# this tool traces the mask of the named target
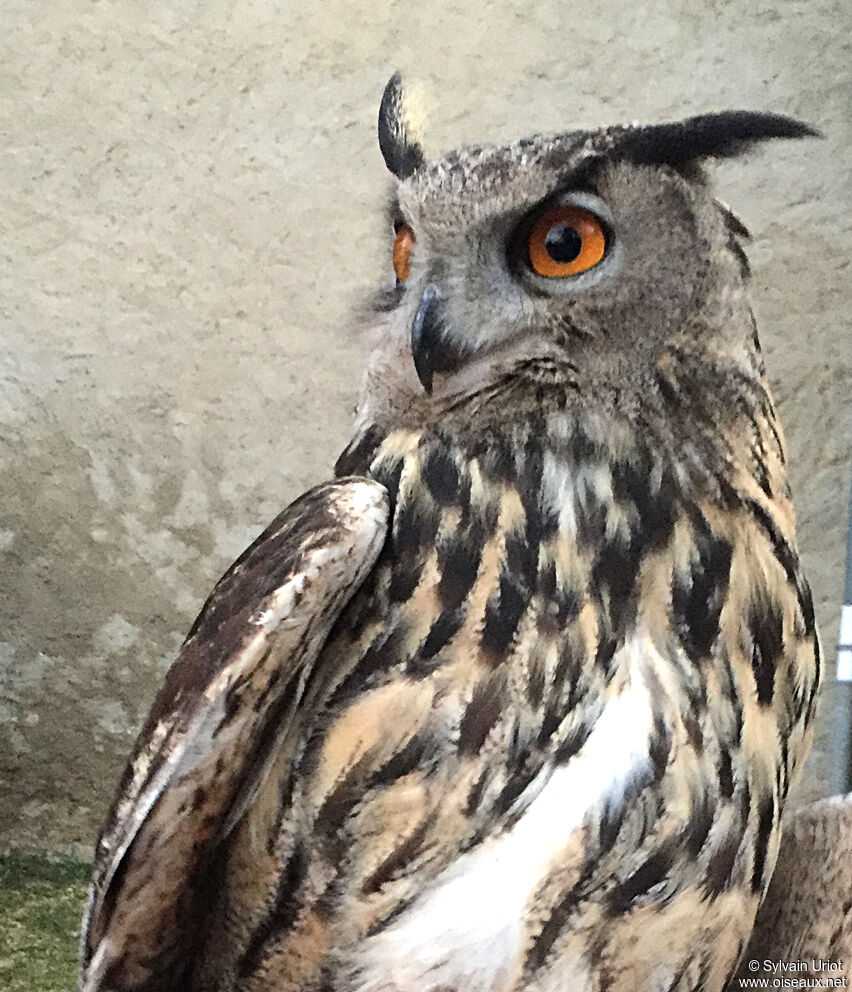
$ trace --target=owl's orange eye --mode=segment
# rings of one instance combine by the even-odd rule
[[[607,238],[601,223],[595,215],[588,211],[572,205],[556,205],[544,211],[534,224],[528,239],[528,252],[529,262],[534,272],[541,276],[555,278],[576,275],[596,266],[603,258],[606,252]]]
[[[392,252],[394,270],[397,278],[400,282],[404,282],[410,277],[410,263],[411,253],[415,243],[415,238],[411,228],[404,224],[400,224],[397,229]]]

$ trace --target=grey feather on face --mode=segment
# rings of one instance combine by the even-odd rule
[[[387,166],[397,177],[393,227],[410,231],[412,247],[405,275],[371,317],[376,342],[360,407],[360,419],[429,421],[515,375],[538,382],[542,375],[565,403],[628,415],[657,391],[660,365],[675,348],[697,356],[728,355],[731,376],[752,377],[761,366],[745,284],[748,267],[741,241],[745,230],[710,193],[697,163],[708,158],[731,157],[766,139],[806,137],[817,133],[806,124],[778,115],[739,111],[703,115],[668,124],[623,126],[526,138],[506,146],[463,148],[428,162],[410,127],[399,74],[385,88],[379,116],[379,141]],[[605,249],[593,264],[555,276],[537,271],[529,248],[537,224],[557,207],[593,218],[605,241]],[[563,225],[547,232],[545,250],[567,259],[578,236]]]

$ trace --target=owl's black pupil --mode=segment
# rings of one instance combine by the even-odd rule
[[[545,246],[548,253],[555,262],[565,264],[573,262],[580,254],[582,247],[582,238],[580,234],[575,228],[565,224],[556,224],[549,229],[545,238]]]

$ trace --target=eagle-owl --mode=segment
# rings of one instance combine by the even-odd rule
[[[737,964],[776,861],[781,807],[808,748],[820,664],[811,597],[799,566],[781,430],[768,389],[747,290],[746,229],[708,190],[701,160],[738,154],[763,139],[812,135],[801,122],[769,114],[727,111],[668,124],[570,132],[426,158],[396,75],[380,103],[378,143],[392,175],[387,285],[370,306],[371,354],[352,441],[336,463],[336,480],[313,489],[286,509],[221,579],[194,625],[150,713],[98,844],[83,952],[82,990],[227,992],[658,992],[722,990]]]

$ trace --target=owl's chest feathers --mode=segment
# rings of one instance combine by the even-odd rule
[[[460,440],[445,432],[390,436],[373,462],[372,473],[389,487],[395,502],[393,529],[366,599],[371,611],[355,606],[346,620],[357,658],[337,699],[344,720],[359,706],[364,718],[372,700],[392,708],[368,724],[381,726],[381,767],[393,766],[409,793],[422,787],[421,838],[407,847],[407,811],[396,821],[410,863],[382,876],[386,910],[373,918],[372,934],[358,950],[352,989],[514,989],[532,946],[543,961],[548,953],[536,933],[581,882],[582,865],[595,856],[602,866],[601,886],[625,866],[613,854],[613,840],[600,841],[631,802],[642,819],[641,794],[656,787],[685,728],[675,729],[698,688],[679,638],[692,637],[694,602],[687,573],[697,522],[706,583],[695,595],[711,600],[727,580],[725,553],[712,557],[713,530],[683,490],[674,467],[644,446],[619,455],[584,432],[544,433],[541,425]],[[371,791],[358,821],[388,806]],[[719,632],[704,617],[704,646]],[[653,843],[640,825],[634,843]],[[368,790],[383,780],[381,772],[367,781]],[[667,652],[677,642],[674,662]]]
[[[673,606],[674,570],[685,567],[692,524],[673,468],[645,449],[617,458],[586,436],[523,429],[461,441],[443,432],[390,435],[373,461],[372,473],[389,488],[395,505],[392,531],[372,580],[343,618],[340,633],[349,662],[330,699],[335,721],[358,709],[360,720],[380,727],[382,719],[369,715],[372,704],[400,720],[406,731],[381,754],[404,753],[397,771],[430,754],[437,769],[458,769],[457,781],[469,792],[464,802],[469,844],[495,830],[495,822],[512,823],[551,784],[551,772],[581,753],[586,756],[572,773],[590,777],[569,786],[579,818],[643,769],[654,746],[653,721],[659,722],[664,695],[681,693],[684,687],[665,668],[662,656],[676,633],[672,623],[691,629],[689,593]],[[621,761],[616,742],[592,744],[618,727],[603,716],[610,704],[626,708],[635,731]],[[704,596],[721,576],[706,575]],[[611,758],[595,768],[595,749]],[[564,814],[558,821],[570,833]]]
[[[414,656],[407,659],[408,674],[426,675],[445,662],[456,640],[489,669],[519,655],[532,664],[534,680],[542,675],[531,657],[538,647],[582,629],[585,643],[573,646],[590,652],[604,667],[628,630],[668,627],[667,609],[643,610],[640,585],[653,580],[658,607],[694,542],[715,538],[703,510],[713,486],[689,479],[682,466],[654,447],[623,436],[605,445],[590,432],[564,422],[541,420],[509,428],[458,436],[449,431],[398,432],[385,439],[372,463],[371,473],[389,488],[394,505],[392,530],[370,594],[384,599],[391,622],[414,627],[422,636]]]
[[[340,939],[351,990],[550,988],[523,977],[563,954],[561,939],[600,904],[617,919],[635,906],[678,904],[671,896],[689,888],[714,901],[727,892],[748,915],[774,855],[771,842],[788,763],[802,748],[795,742],[782,755],[766,721],[799,720],[813,702],[813,669],[806,642],[812,633],[796,611],[792,572],[777,558],[788,553],[743,504],[720,506],[658,446],[625,436],[602,440],[593,428],[555,421],[517,424],[483,433],[446,429],[395,431],[378,443],[368,469],[392,495],[392,528],[373,574],[344,613],[317,667],[323,678],[296,772],[305,837],[323,868],[316,877],[341,894]],[[788,678],[789,645],[799,639],[801,671]],[[570,951],[567,974],[576,965],[581,987],[584,957]],[[748,765],[736,764],[749,747]]]

